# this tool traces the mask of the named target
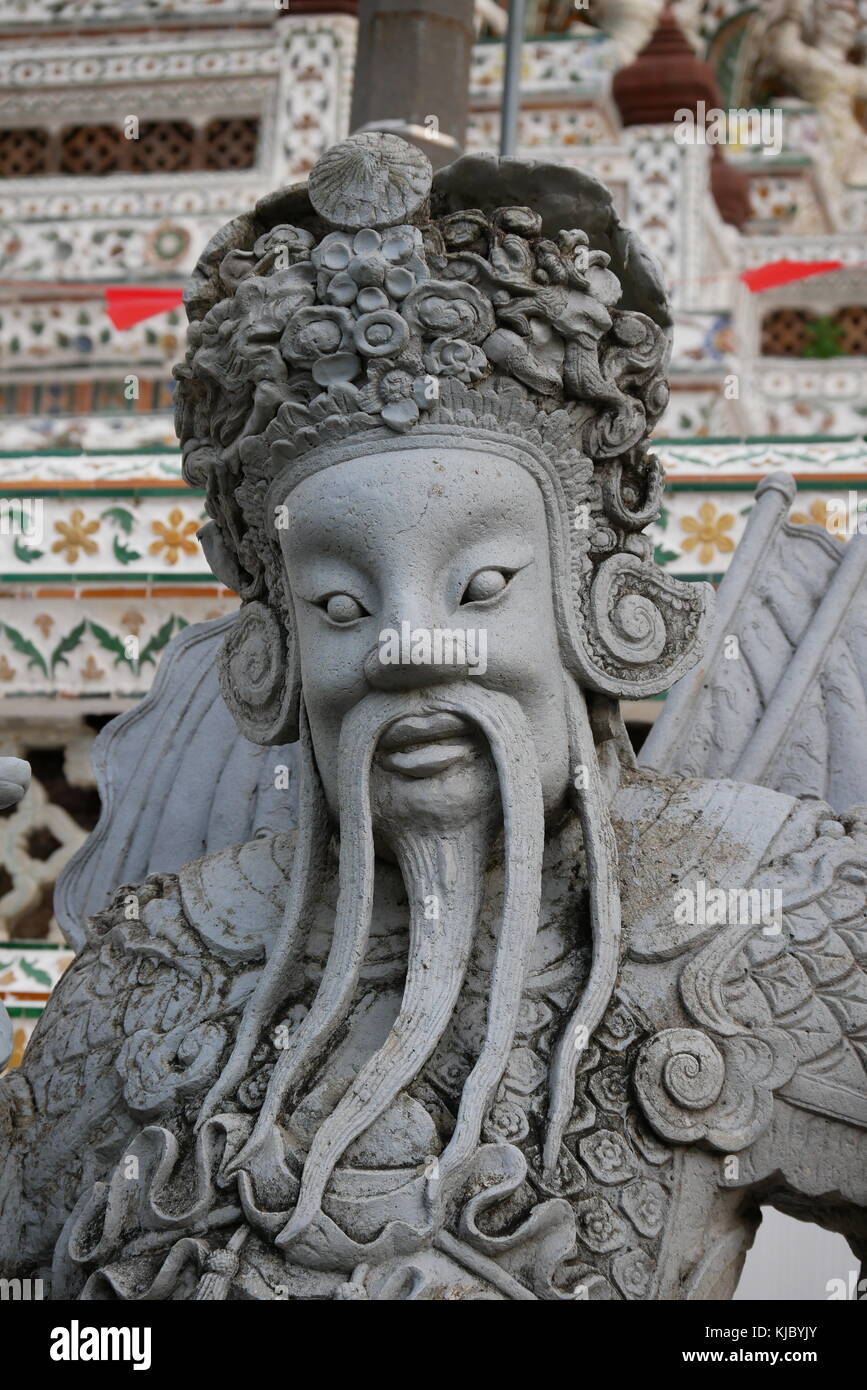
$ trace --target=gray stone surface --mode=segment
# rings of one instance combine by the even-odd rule
[[[762,1201],[845,1233],[856,1247],[864,1240],[867,815],[732,779],[637,768],[623,731],[617,700],[664,691],[699,662],[710,624],[710,591],[658,571],[644,529],[660,505],[661,475],[645,437],[665,403],[669,316],[655,263],[619,224],[605,189],[571,170],[467,159],[442,172],[419,202],[419,162],[388,139],[337,146],[305,189],[274,195],[205,251],[190,296],[190,347],[179,380],[178,424],[188,481],[208,487],[209,562],[245,599],[219,654],[220,690],[243,738],[266,749],[296,743],[296,828],[267,833],[125,887],[85,925],[85,943],[52,997],[20,1068],[0,1085],[0,1132],[11,1152],[0,1190],[0,1267],[8,1274],[51,1270],[53,1298],[706,1299],[732,1296]],[[129,863],[127,840],[107,825],[97,853]],[[202,752],[203,782],[213,787],[227,747]],[[171,719],[190,736],[182,700]]]

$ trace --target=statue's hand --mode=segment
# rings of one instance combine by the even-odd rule
[[[15,805],[23,798],[30,784],[31,773],[30,764],[23,760],[13,757],[0,757],[0,809],[4,809]]]

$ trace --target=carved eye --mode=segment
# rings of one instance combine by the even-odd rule
[[[368,614],[366,609],[351,595],[342,593],[332,595],[320,605],[328,618],[337,625],[347,625]]]
[[[491,568],[478,571],[470,580],[461,599],[462,604],[481,602],[494,598],[505,589],[512,576],[510,572]]]

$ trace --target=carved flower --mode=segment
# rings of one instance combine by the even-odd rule
[[[637,1036],[640,1031],[632,1014],[619,1000],[615,1000],[607,1011],[598,1032],[600,1038],[611,1051],[622,1052]]]
[[[313,269],[309,263],[301,263],[267,277],[255,275],[243,280],[231,300],[222,301],[210,311],[200,325],[194,325],[190,335],[190,345],[195,351],[196,371],[210,377],[225,389],[233,390],[240,383],[252,380],[284,384],[286,375],[285,365],[276,346],[291,316],[303,306],[312,304],[314,298]]]
[[[321,358],[344,352],[351,351],[353,322],[348,310],[337,307],[316,305],[297,310],[280,338],[280,350],[285,358],[297,365],[308,365]]]
[[[542,230],[542,219],[540,215],[529,207],[521,205],[500,208],[492,215],[492,222],[499,232],[515,234],[524,238],[532,238],[540,235]]]
[[[482,1049],[487,1032],[487,1003],[476,997],[471,997],[468,1001],[460,1007],[457,1017],[457,1021],[462,1045],[470,1055],[477,1055]]]
[[[535,1052],[528,1047],[513,1047],[509,1057],[504,1076],[504,1083],[510,1090],[519,1094],[528,1095],[542,1085],[547,1073],[545,1066]]]
[[[54,523],[54,528],[59,534],[61,538],[53,543],[51,548],[53,553],[62,553],[69,564],[76,564],[80,550],[89,555],[97,553],[99,545],[89,538],[99,530],[100,524],[97,520],[86,522],[83,510],[75,507],[71,512],[68,522],[58,521]]]
[[[383,422],[396,431],[406,432],[418,421],[421,410],[430,408],[438,398],[436,378],[424,375],[417,360],[409,358],[395,360],[382,358],[371,361],[368,367],[368,381],[361,393],[361,407],[382,417]]]
[[[642,1110],[658,1135],[676,1143],[704,1141],[724,1152],[740,1152],[755,1140],[770,1122],[774,1092],[791,1078],[797,1066],[797,1049],[790,1031],[772,1027],[715,1039],[702,1029],[665,1029],[646,1041],[639,1052],[632,1077]],[[714,966],[720,973],[730,965],[726,955],[724,967],[716,958],[723,953],[716,938],[689,962],[693,973],[700,968],[710,980]],[[687,997],[693,976],[686,971],[680,985]]]
[[[308,258],[316,240],[308,230],[287,224],[280,224],[259,237],[255,243],[253,250],[256,257],[261,258],[273,253],[275,260],[283,260],[284,268]]]
[[[254,1111],[260,1109],[264,1099],[273,1069],[273,1065],[259,1068],[256,1072],[246,1077],[239,1085],[237,1091],[238,1100],[245,1109]]]
[[[457,281],[431,280],[411,292],[404,301],[402,312],[414,334],[427,338],[460,339],[469,343],[481,343],[494,330],[494,314],[489,300],[472,285]]]
[[[529,1037],[539,1032],[551,1021],[552,1015],[551,1010],[543,1000],[530,997],[524,997],[521,1002],[516,1030],[516,1037],[521,1038]]]
[[[312,253],[313,262],[319,272],[318,295],[342,306],[352,305],[363,313],[380,306],[370,294],[382,296],[382,307],[388,307],[401,300],[430,274],[423,256],[422,234],[418,228],[400,224],[381,233],[373,228],[363,228],[355,234],[339,231],[329,233]]]
[[[451,250],[468,250],[484,252],[490,235],[490,228],[488,219],[483,212],[476,210],[466,210],[447,215],[440,224],[445,245]]]
[[[601,1182],[608,1184],[623,1182],[632,1176],[634,1171],[634,1162],[621,1136],[612,1130],[600,1129],[593,1134],[586,1137],[579,1141],[579,1152],[582,1159],[596,1178]]]
[[[534,1185],[541,1191],[554,1196],[573,1196],[587,1189],[587,1175],[574,1156],[565,1145],[561,1145],[553,1172],[545,1171],[541,1158],[541,1154],[535,1145],[530,1148],[528,1156],[532,1159],[531,1176]]]
[[[359,352],[368,357],[394,357],[406,347],[409,336],[407,324],[399,314],[387,308],[381,308],[361,316],[353,327],[353,341]]]
[[[148,1115],[170,1105],[176,1098],[202,1089],[215,1074],[227,1037],[224,1027],[209,1021],[202,1021],[194,1025],[179,1024],[165,1033],[159,1033],[147,1028],[140,1028],[127,1037],[118,1055],[117,1064],[120,1074],[125,1078],[124,1095],[128,1106],[135,1112]]]
[[[363,228],[371,223],[381,227],[398,223],[415,214],[430,192],[432,173],[430,162],[422,152],[394,135],[375,132],[360,132],[333,146],[322,155],[311,172],[308,184],[308,195],[313,208],[332,226]]]
[[[231,302],[235,328],[233,346],[248,336],[253,342],[276,341],[291,316],[304,305],[312,305],[314,298],[312,266],[301,263],[267,277],[256,276],[244,281]],[[219,336],[225,337],[225,330]]]
[[[455,377],[466,384],[476,381],[484,374],[488,364],[486,356],[480,348],[461,339],[449,339],[439,336],[429,347],[424,358],[425,364],[431,372],[448,377]]]
[[[585,1244],[596,1253],[603,1253],[617,1249],[626,1242],[627,1228],[605,1199],[597,1195],[579,1203],[576,1210],[576,1225],[577,1233]]]
[[[646,1252],[640,1249],[632,1249],[624,1252],[616,1257],[612,1265],[612,1271],[615,1282],[627,1298],[640,1299],[645,1297],[650,1287],[653,1271],[653,1264]]]
[[[648,1237],[655,1236],[662,1227],[665,1211],[665,1189],[658,1182],[647,1180],[639,1180],[629,1184],[623,1191],[621,1199],[621,1206],[641,1234]]]
[[[625,1109],[628,1096],[627,1087],[627,1076],[625,1070],[617,1064],[610,1064],[595,1074],[590,1081],[590,1089],[594,1097],[604,1109],[619,1111]]]
[[[485,1125],[485,1137],[492,1142],[501,1141],[517,1143],[527,1136],[529,1129],[528,1118],[523,1108],[512,1101],[502,1100],[495,1103],[488,1114]]]
[[[698,549],[699,564],[706,565],[711,563],[717,550],[722,554],[731,553],[735,547],[733,539],[725,534],[734,524],[735,519],[733,514],[717,515],[716,505],[710,501],[706,501],[699,507],[699,518],[686,517],[681,522],[681,529],[689,534],[683,542],[683,549],[688,552]]]
[[[447,1045],[441,1044],[435,1052],[429,1064],[428,1070],[432,1080],[449,1094],[459,1095],[473,1064],[469,1059],[450,1049]]]

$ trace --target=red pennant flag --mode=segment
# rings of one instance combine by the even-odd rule
[[[183,302],[183,290],[179,288],[166,289],[148,286],[129,287],[107,287],[105,294],[108,315],[116,328],[126,329],[146,319],[176,307]]]
[[[795,261],[781,259],[742,273],[740,278],[752,292],[758,292],[795,281],[843,268],[843,261]]]

